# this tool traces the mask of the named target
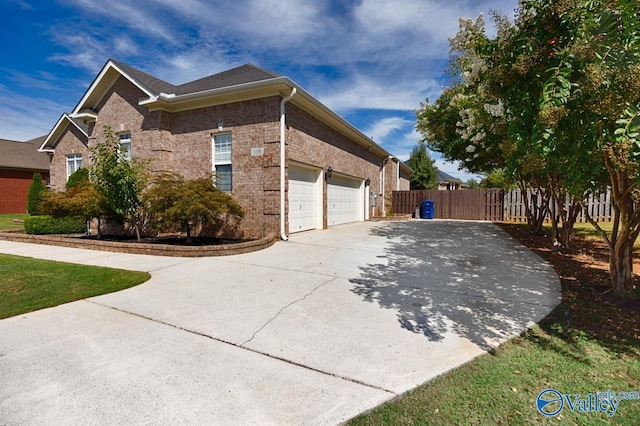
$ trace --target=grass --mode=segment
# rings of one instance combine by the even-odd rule
[[[137,272],[101,267],[97,267],[34,259],[10,255],[0,254],[0,319],[5,318],[86,298],[122,290],[143,283],[149,279],[150,275],[145,272]]]
[[[23,223],[14,223],[13,220],[16,219],[20,219],[22,220],[30,216],[27,214],[4,214],[0,216],[0,231],[14,230],[19,229],[23,229]]]
[[[616,392],[629,391],[640,392],[640,304],[616,299],[613,295],[602,291],[607,286],[608,274],[601,266],[602,256],[606,257],[606,249],[602,243],[579,231],[575,240],[576,254],[564,254],[548,249],[548,238],[544,236],[531,236],[515,225],[505,225],[506,230],[527,245],[555,267],[562,282],[563,302],[546,318],[530,330],[500,346],[491,353],[482,356],[426,384],[350,421],[350,425],[514,425],[559,424],[589,425],[610,424],[637,424],[640,417],[640,400],[622,400],[615,415],[611,417],[603,413],[585,413],[573,412],[566,406],[557,418],[545,418],[536,410],[536,398],[542,390],[553,388],[564,394],[586,394],[610,390]],[[586,256],[585,253],[597,253],[596,257]]]
[[[603,240],[601,234],[589,223],[585,223],[579,222],[574,225],[574,235],[585,238],[591,240]],[[599,225],[610,237],[613,227],[613,222],[600,222]],[[551,224],[546,224],[542,226],[545,233],[550,234],[551,232]],[[634,245],[634,250],[640,250],[640,239],[637,239]]]

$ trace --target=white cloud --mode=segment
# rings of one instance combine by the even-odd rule
[[[386,117],[375,122],[371,127],[364,131],[365,134],[369,136],[375,141],[380,144],[385,144],[385,138],[391,133],[402,129],[413,124],[412,122],[401,117]]]
[[[49,99],[29,97],[8,89],[0,84],[0,129],[2,129],[2,138],[11,140],[24,141],[32,139],[49,133],[56,121],[65,110],[65,106]]]
[[[326,81],[312,84],[311,91],[315,90],[320,101],[336,111],[341,112],[357,109],[413,110],[419,108],[419,102],[427,97],[433,98],[439,96],[442,87],[434,80],[415,79],[411,80],[401,78],[384,80],[376,80],[374,76],[366,76],[362,74],[352,76],[349,80],[335,81],[330,83]]]

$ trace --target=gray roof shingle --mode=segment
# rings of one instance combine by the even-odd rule
[[[38,150],[46,138],[46,135],[24,142],[19,142],[10,140],[0,139],[0,168],[21,169],[47,171],[49,170],[49,156],[45,153],[38,152]]]
[[[113,60],[111,61],[122,69],[139,83],[157,95],[163,92],[169,94],[182,95],[227,87],[281,77],[281,75],[274,73],[251,64],[246,64],[229,70],[180,85],[174,85],[129,66]]]
[[[437,177],[439,182],[449,182],[464,183],[459,179],[454,177],[436,168],[437,172]]]

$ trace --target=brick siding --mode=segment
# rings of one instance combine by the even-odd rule
[[[98,119],[89,129],[89,146],[104,140],[103,126],[110,126],[114,133],[130,132],[132,142],[132,157],[142,160],[149,160],[152,172],[174,171],[188,178],[208,176],[212,171],[212,136],[219,133],[230,133],[232,137],[233,196],[246,212],[238,230],[243,238],[259,238],[269,233],[279,233],[280,197],[280,143],[279,113],[281,96],[275,96],[195,109],[183,112],[150,111],[138,105],[138,100],[145,94],[124,77],[119,77],[96,108]],[[363,180],[370,179],[371,185],[367,190],[378,191],[382,159],[290,102],[287,106],[287,164],[291,161],[301,162],[324,170],[330,165],[335,172]],[[65,160],[63,152],[70,147],[78,147],[73,141],[63,139],[56,150],[55,171],[52,164],[52,174],[56,174],[56,186],[63,170],[66,182],[66,163],[64,169],[57,163]],[[387,187],[395,191],[395,163],[389,161],[384,170],[389,177]],[[265,152],[260,156],[251,156],[251,148],[262,148]],[[323,191],[325,201],[324,224],[326,228],[326,182]]]
[[[20,170],[0,169],[0,214],[22,214],[27,213],[27,199],[28,189],[31,184],[35,171]],[[39,172],[43,178],[43,185],[47,184],[48,173],[40,170]]]

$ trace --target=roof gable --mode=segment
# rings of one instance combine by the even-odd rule
[[[26,142],[22,142],[0,139],[0,151],[3,155],[0,155],[0,167],[3,168],[45,171],[49,171],[49,159],[47,155],[37,150],[46,136],[42,136]]]
[[[72,125],[78,129],[87,139],[83,143],[88,143],[88,127],[86,124],[79,120],[73,118],[65,112],[60,118],[49,134],[44,138],[38,151],[43,152],[53,152],[60,139],[69,125]]]

